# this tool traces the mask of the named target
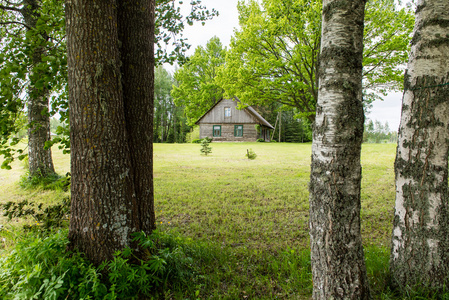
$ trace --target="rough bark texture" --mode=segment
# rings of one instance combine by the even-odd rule
[[[45,150],[45,143],[51,139],[50,132],[50,127],[49,104],[48,100],[49,92],[46,87],[40,88],[36,88],[34,84],[39,79],[39,74],[30,74],[30,86],[28,92],[28,121],[29,125],[28,136],[28,148],[29,168],[30,176],[46,176],[55,173],[52,159],[51,148]],[[35,28],[39,15],[39,3],[35,0],[25,0],[24,7],[21,12],[28,30]],[[42,62],[42,58],[45,54],[45,47],[34,44],[32,55],[33,66],[36,66]],[[49,39],[45,33],[42,33],[42,38]]]
[[[69,233],[70,247],[80,249],[96,264],[111,258],[114,252],[126,246],[132,246],[131,233],[138,231],[151,232],[155,227],[152,178],[152,146],[153,80],[154,57],[152,44],[154,35],[154,0],[148,0],[136,2],[116,1],[66,0],[70,115],[71,135],[72,207]]]
[[[134,182],[136,195],[138,202],[133,208],[134,226],[142,231],[149,232],[155,229],[155,219],[153,209],[153,119],[154,109],[153,105],[154,97],[154,40],[154,1],[147,0],[136,3],[132,1],[120,1],[118,12],[119,30],[119,39],[121,43],[122,77],[125,109],[126,127],[128,134],[128,142],[133,170],[132,177]]]
[[[449,2],[445,0],[419,0],[417,6],[414,33],[407,71],[405,76],[403,102],[395,167],[396,181],[396,198],[390,264],[393,285],[403,291],[416,284],[440,287],[448,283],[448,237],[448,161],[449,127]]]
[[[362,74],[363,28],[365,0],[324,0],[323,5],[323,21],[321,47],[317,111],[313,137],[310,189],[310,228],[313,283],[313,299],[368,299],[370,294],[365,265],[360,229],[360,190],[361,174],[360,155],[363,132],[364,116],[362,102]]]

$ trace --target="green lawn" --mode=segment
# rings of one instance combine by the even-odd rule
[[[160,228],[173,228],[192,238],[219,243],[226,246],[243,247],[275,252],[290,247],[308,247],[308,189],[311,149],[311,144],[212,143],[213,150],[212,155],[206,157],[199,155],[199,146],[192,144],[173,145],[163,144],[155,144],[154,169],[155,197],[156,213]],[[362,195],[362,228],[365,243],[388,245],[389,241],[394,199],[394,178],[393,167],[395,144],[365,144],[363,148],[362,162],[363,168]],[[254,160],[247,160],[244,155],[249,148],[253,149],[258,157]]]
[[[207,156],[200,155],[200,144],[154,144],[154,170],[155,206],[158,226],[161,230],[174,233],[210,249],[215,256],[214,262],[202,265],[202,271],[206,276],[204,282],[191,288],[200,291],[199,297],[231,299],[241,298],[256,299],[298,299],[311,297],[310,263],[308,259],[308,189],[311,149],[311,144],[257,143],[211,143],[212,153]],[[386,272],[394,199],[394,174],[393,165],[396,145],[392,144],[364,144],[362,154],[363,177],[362,184],[362,231],[364,243],[367,247],[371,285],[380,291],[385,287],[374,278],[379,277],[378,271]],[[28,199],[49,203],[56,202],[64,196],[62,192],[23,190],[18,186],[18,180],[25,171],[21,162],[16,162],[12,171],[0,170],[0,202]],[[69,156],[54,150],[56,170],[62,175],[69,171]],[[247,149],[252,149],[257,155],[256,160],[248,160],[245,156]],[[14,224],[1,219],[6,228],[13,228]],[[372,271],[370,260],[382,258],[376,262]],[[168,297],[182,298],[175,292]],[[7,248],[10,244],[5,240],[2,245]]]

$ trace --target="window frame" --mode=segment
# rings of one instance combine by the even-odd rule
[[[221,125],[213,125],[212,128],[212,136],[215,137],[221,137],[222,130]],[[219,129],[219,135],[215,135],[215,128],[218,127]]]
[[[243,125],[234,125],[234,137],[243,137]],[[238,126],[239,127],[241,127],[241,135],[237,135]]]
[[[231,115],[231,108],[229,107],[225,107],[224,110],[224,117],[226,118],[231,117],[232,113]],[[230,115],[227,115],[227,111],[229,114]]]

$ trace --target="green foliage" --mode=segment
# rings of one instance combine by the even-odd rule
[[[46,114],[53,114],[59,110],[67,108],[67,95],[65,88],[67,82],[64,7],[62,0],[47,0],[27,3],[31,5],[29,9],[18,9],[24,4],[7,2],[11,6],[5,5],[0,8],[1,36],[2,53],[0,57],[0,86],[2,91],[0,95],[0,155],[4,155],[5,161],[1,168],[8,168],[9,163],[13,161],[16,156],[23,156],[23,150],[16,147],[16,140],[12,138],[32,125],[17,121],[23,113],[27,101],[32,102],[42,97],[46,97],[53,92],[54,96],[50,99],[52,112],[45,111]],[[61,110],[61,119],[68,116]]]
[[[376,99],[382,99],[382,96],[386,96],[388,92],[403,90],[404,71],[403,66],[408,60],[408,56],[410,49],[410,42],[414,25],[414,15],[412,10],[408,8],[399,8],[393,0],[371,0],[366,2],[364,32],[364,50],[363,69],[364,91],[364,101],[369,104]]]
[[[195,49],[195,53],[190,57],[188,62],[181,68],[175,72],[174,77],[177,83],[173,88],[172,93],[173,98],[176,105],[184,107],[188,124],[192,126],[202,115],[216,103],[223,98],[223,89],[214,81],[217,73],[218,67],[224,65],[226,51],[217,37],[213,37],[208,42],[205,49],[200,46]]]
[[[305,118],[313,118],[317,93],[317,85],[315,77],[319,47],[321,27],[321,1],[304,0],[298,1],[290,0],[286,1],[276,0],[268,0],[261,3],[253,0],[246,2],[238,2],[240,30],[236,31],[231,41],[231,47],[226,58],[226,64],[220,71],[217,80],[225,90],[227,96],[236,96],[244,103],[265,105],[273,101],[286,105],[297,107]]]
[[[203,252],[199,246],[195,246],[175,236],[169,235],[156,231],[150,237],[138,232],[135,236],[135,240],[148,255],[144,260],[137,258],[129,247],[117,252],[111,261],[106,261],[98,267],[92,265],[79,253],[66,252],[68,241],[66,231],[61,231],[55,234],[39,238],[29,235],[15,246],[14,250],[0,259],[0,299],[135,299],[139,297],[157,297],[174,288],[189,291],[201,278],[195,268],[196,264],[190,254],[197,255],[196,260],[200,260]]]
[[[200,139],[194,139],[194,141],[193,139],[191,143],[195,143],[200,144],[202,140]]]
[[[44,207],[42,203],[39,204],[26,200],[19,202],[13,202],[11,201],[4,204],[0,204],[0,206],[4,212],[3,215],[10,220],[14,218],[24,218],[30,215],[35,221],[35,223],[31,225],[24,225],[24,229],[28,231],[49,232],[52,230],[67,226],[70,212],[70,198],[67,197],[59,204]]]
[[[186,134],[186,142],[189,142],[194,143],[194,140],[199,140],[199,137],[200,133],[199,126],[194,126],[189,133]],[[199,143],[201,141],[197,142]]]
[[[190,4],[190,13],[185,16],[182,15],[181,8],[183,1],[169,0],[156,0],[156,15],[155,19],[156,23],[155,30],[155,41],[156,45],[155,50],[156,51],[155,56],[157,64],[169,63],[172,64],[176,61],[182,64],[187,61],[184,54],[190,47],[185,37],[184,39],[182,32],[186,25],[193,25],[194,22],[200,22],[204,25],[206,21],[211,19],[215,16],[218,16],[218,12],[214,9],[208,10],[205,6],[201,4],[201,0],[191,1]],[[166,51],[167,47],[163,45],[171,45],[170,49],[174,49],[169,53]]]
[[[365,127],[363,138],[363,142],[374,143],[395,143],[397,140],[397,133],[390,130],[388,122],[383,125],[380,121],[376,120],[374,122],[371,120],[367,120]]]
[[[51,110],[47,113],[51,116],[59,113],[62,124],[57,131],[58,137],[47,143],[47,147],[59,142],[66,153],[70,153],[70,144],[68,126],[69,111],[68,107],[67,78],[67,65],[65,31],[64,0],[46,0],[42,1],[23,2],[7,1],[0,8],[0,31],[2,52],[0,58],[0,153],[4,158],[1,168],[10,170],[10,163],[18,156],[23,155],[23,150],[15,147],[18,141],[16,134],[24,130],[24,126],[18,120],[25,109],[25,105],[28,99],[38,96],[53,94],[50,98]],[[219,14],[215,9],[209,10],[199,1],[192,1],[190,11],[186,16],[182,15],[180,7],[184,1],[166,0],[156,0],[156,21],[155,38],[156,48],[155,59],[157,64],[172,63],[177,60],[181,63],[187,61],[184,54],[190,47],[186,39],[182,37],[182,32],[186,25],[190,25],[198,21],[203,23]],[[182,142],[181,137],[172,132],[171,142]],[[167,51],[163,44],[173,46],[171,53]],[[30,4],[30,9],[24,9],[24,5]],[[182,132],[189,130],[180,125]],[[30,19],[25,16],[25,12],[30,13]]]
[[[187,132],[190,128],[186,123],[186,119],[183,113],[183,107],[175,107],[171,93],[174,82],[174,80],[170,74],[161,66],[160,66],[155,69],[154,96],[154,112],[155,110],[153,121],[153,142],[168,142],[172,143],[177,142],[185,142]]]
[[[248,159],[253,160],[257,157],[257,154],[251,149],[247,149],[247,151],[246,155],[245,155]]]
[[[251,0],[238,3],[240,30],[236,31],[226,58],[226,65],[221,68],[216,81],[224,88],[226,96],[237,96],[243,103],[265,105],[273,101],[292,107],[297,108],[300,118],[314,122],[315,109],[318,92],[317,73],[319,58],[321,31],[321,17],[322,1],[306,0],[267,0],[261,1]],[[407,62],[411,34],[414,22],[413,13],[407,9],[398,9],[392,0],[375,0],[367,2],[364,48],[364,75],[365,101],[368,106],[378,96],[401,88],[403,80],[401,66]]]
[[[265,142],[265,140],[261,138],[260,138],[255,141],[257,142]]]
[[[202,154],[206,156],[212,152],[212,148],[208,145],[211,143],[212,139],[207,137],[206,137],[201,140],[201,148],[200,150]]]

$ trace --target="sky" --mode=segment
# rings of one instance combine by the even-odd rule
[[[188,38],[188,42],[192,45],[186,55],[192,55],[196,47],[200,46],[205,47],[208,40],[215,36],[219,37],[223,45],[228,47],[232,36],[233,36],[234,30],[239,28],[237,6],[238,0],[202,0],[200,3],[210,9],[214,8],[219,11],[219,16],[206,22],[204,26],[199,23],[192,26],[186,26],[184,33],[184,37]],[[402,93],[391,93],[382,101],[377,100],[373,103],[373,107],[366,116],[366,119],[377,120],[384,124],[388,121],[390,129],[396,131],[399,127],[401,109]],[[170,72],[174,72],[174,67],[170,66],[165,66]],[[189,9],[187,4],[183,9]],[[184,1],[187,3],[191,1]]]

